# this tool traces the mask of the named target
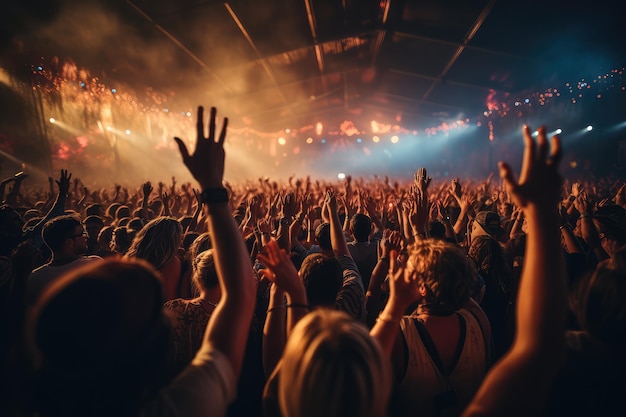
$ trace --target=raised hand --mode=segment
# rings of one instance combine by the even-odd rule
[[[423,194],[427,189],[432,179],[432,178],[427,176],[427,172],[425,168],[421,167],[417,171],[414,176],[414,180],[415,184],[418,188]]]
[[[511,168],[508,164],[503,162],[499,162],[500,175],[504,181],[506,189],[512,197],[515,204],[520,207],[525,208],[531,205],[535,205],[556,209],[562,182],[562,178],[557,169],[562,156],[560,140],[557,135],[551,138],[551,150],[547,140],[545,127],[538,128],[537,144],[533,138],[529,127],[524,125],[523,132],[525,147],[520,177],[517,182]]]
[[[226,135],[228,123],[228,118],[224,118],[219,136],[216,141],[215,133],[216,127],[216,108],[212,107],[210,112],[208,136],[205,136],[204,119],[204,107],[198,106],[197,129],[197,136],[196,147],[194,153],[190,155],[184,142],[178,137],[174,138],[179,148],[184,163],[194,177],[200,184],[202,188],[221,188],[223,179],[225,154],[223,146]]]
[[[144,198],[146,198],[152,193],[153,189],[153,188],[150,182],[148,181],[142,185],[142,190]]]
[[[260,275],[275,284],[288,294],[293,295],[304,291],[304,286],[293,263],[286,252],[280,248],[278,244],[275,240],[271,240],[265,247],[266,251],[266,255],[259,253],[257,256],[258,260],[264,265],[264,269],[259,270]]]
[[[60,180],[55,180],[56,183],[59,189],[59,193],[62,195],[67,195],[69,191],[70,187],[72,174],[67,171],[68,170],[61,169],[61,173],[59,179]]]

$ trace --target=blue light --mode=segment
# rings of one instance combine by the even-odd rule
[[[524,101],[527,105],[530,101],[528,98],[524,100]]]
[[[362,139],[360,138],[358,138],[357,141],[357,143],[362,143]]]
[[[112,91],[111,92],[114,94],[118,91],[114,88],[110,90]]]
[[[86,83],[85,82],[81,82],[80,84],[81,85],[79,86],[84,88],[86,85]]]
[[[326,139],[321,139],[321,143],[324,144],[326,143]]]
[[[38,71],[42,71],[43,69],[43,67],[42,66],[38,66],[37,69]]]

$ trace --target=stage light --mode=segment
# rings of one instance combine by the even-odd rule
[[[362,143],[362,140],[363,139],[359,138],[355,141],[358,143]]]
[[[111,131],[113,129],[109,126],[107,126],[106,129],[107,131]]]
[[[306,140],[307,145],[308,144],[312,144],[313,143],[313,139],[312,137],[308,137]]]
[[[321,139],[321,143],[324,144],[326,143],[326,139]]]
[[[51,117],[49,120],[50,123],[54,124],[56,120],[54,120],[56,119]]]
[[[587,133],[588,132],[593,130],[593,126],[592,125],[588,125],[586,128]]]
[[[127,129],[128,130],[125,130],[126,135],[130,135],[131,133],[131,131]]]
[[[285,128],[285,133],[289,134],[291,131],[288,127],[286,130]]]
[[[282,137],[278,138],[278,141],[279,145],[284,146],[286,143],[286,139]]]
[[[537,137],[539,133],[538,131],[534,131],[531,135],[533,137]]]
[[[380,139],[378,136],[373,136],[372,140],[373,140],[374,143],[379,143]]]
[[[187,112],[186,115],[187,117],[191,117],[192,113],[191,112]]]
[[[395,144],[399,142],[399,137],[395,135],[390,138],[391,143],[394,143]]]
[[[323,126],[321,122],[318,122],[316,125],[316,133],[317,135],[321,135],[323,131]]]
[[[110,90],[112,91],[111,92],[114,94],[118,93],[116,92],[118,91],[114,88]]]
[[[337,177],[338,177],[339,180],[344,180],[346,176],[345,173],[338,173]]]
[[[557,133],[557,135],[562,133],[562,129],[558,128],[555,132],[556,135]]]
[[[571,168],[577,168],[577,161],[571,161],[569,165],[570,165]]]

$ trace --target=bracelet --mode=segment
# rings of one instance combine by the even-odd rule
[[[579,218],[580,219],[588,218],[592,216],[591,215],[590,213],[584,213],[580,215]]]
[[[228,203],[229,199],[227,189],[223,187],[219,187],[217,188],[207,188],[202,191],[201,198],[202,202],[207,205],[214,204]]]
[[[276,310],[284,310],[285,306],[283,305],[278,305],[280,306],[275,306],[271,308],[269,308],[266,312],[266,313],[270,313]]]
[[[292,304],[287,304],[286,307],[289,308],[301,308],[306,309],[309,311],[311,311],[311,309],[308,305],[304,304],[301,304],[296,303]]]
[[[383,317],[381,313],[376,319],[376,322],[383,322],[387,323],[398,324],[402,318],[403,317],[400,317],[396,319],[388,317]]]

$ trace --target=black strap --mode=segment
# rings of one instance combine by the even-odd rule
[[[446,369],[436,347],[436,346],[424,324],[420,319],[413,320],[415,326],[424,344],[427,351],[441,374],[447,379],[451,372],[456,366],[460,358],[464,345],[466,337],[466,323],[463,317],[459,314],[455,313],[459,320],[460,328],[460,334],[455,353],[450,368]]]

